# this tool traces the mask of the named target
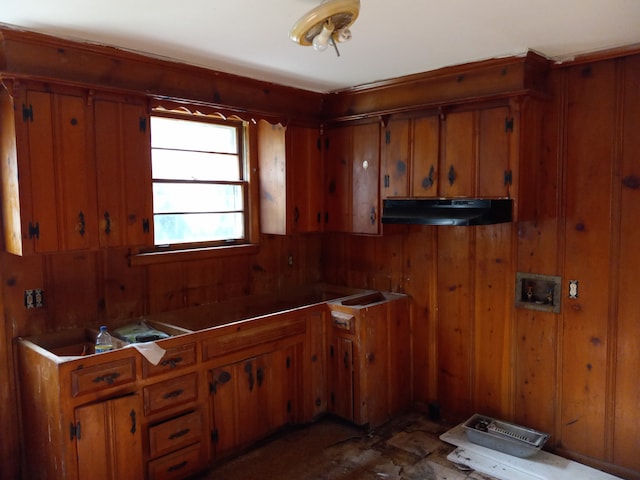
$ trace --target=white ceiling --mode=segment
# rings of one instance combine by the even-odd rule
[[[326,92],[472,61],[520,54],[532,49],[554,60],[566,60],[577,54],[640,43],[640,0],[361,0],[360,16],[351,28],[353,37],[350,42],[340,44],[340,57],[330,48],[323,52],[316,52],[310,47],[301,47],[288,39],[289,30],[298,18],[319,4],[321,0],[69,0],[1,0],[0,22],[34,31],[114,46],[168,58],[213,69],[320,92]]]

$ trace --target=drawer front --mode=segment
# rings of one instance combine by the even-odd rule
[[[197,397],[197,376],[195,372],[187,375],[182,376],[152,385],[144,388],[143,393],[145,409],[145,414],[149,415],[164,410],[171,407],[195,400]]]
[[[189,366],[194,364],[196,360],[196,352],[195,343],[190,343],[190,344],[169,348],[167,349],[165,354],[161,361],[155,366],[143,358],[142,371],[145,378],[177,369],[183,367]]]
[[[333,328],[335,328],[355,335],[355,319],[354,315],[349,314],[338,311],[331,311],[331,319]]]
[[[149,480],[167,480],[182,479],[203,469],[205,465],[205,461],[203,457],[201,445],[198,443],[173,453],[149,462]]]
[[[73,397],[90,392],[115,386],[124,384],[135,380],[135,358],[132,357],[83,368],[77,369],[71,372],[71,388]]]
[[[150,457],[157,457],[174,451],[186,446],[200,441],[203,432],[202,425],[202,416],[200,412],[196,411],[151,427],[149,429],[149,435]]]

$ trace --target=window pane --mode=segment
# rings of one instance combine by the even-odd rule
[[[194,242],[231,240],[244,238],[244,218],[242,213],[196,213],[192,214],[176,214],[154,215],[154,232],[156,245]]]
[[[238,153],[238,146],[236,132],[236,127],[189,120],[151,116],[151,138],[152,148],[163,148],[225,153]]]
[[[240,180],[240,170],[239,157],[235,155],[198,152],[190,152],[178,150],[171,150],[153,149],[152,154],[152,174],[154,179],[202,180],[222,180],[235,181]]]
[[[244,207],[243,200],[243,189],[241,185],[223,184],[165,183],[157,183],[153,183],[153,197],[154,213],[166,213],[177,212],[181,213],[242,211]]]

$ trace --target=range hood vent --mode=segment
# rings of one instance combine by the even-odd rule
[[[468,198],[452,199],[418,198],[392,198],[383,200],[382,224],[410,224],[456,226],[486,225],[510,222],[512,221],[512,199],[484,199]]]

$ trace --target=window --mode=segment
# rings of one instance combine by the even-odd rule
[[[206,117],[167,115],[154,112],[151,117],[151,132],[154,232],[154,244],[158,246],[179,248],[246,243],[248,227],[247,211],[248,187],[244,150],[244,124],[240,121],[225,121]]]

